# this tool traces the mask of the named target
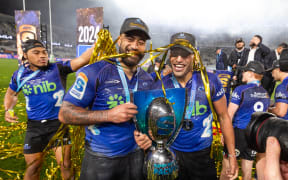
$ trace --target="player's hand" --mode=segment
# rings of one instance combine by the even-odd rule
[[[15,112],[12,113],[8,111],[10,110],[6,111],[5,112],[5,121],[12,123],[16,123],[20,122],[16,120],[19,118],[13,113]]]
[[[136,142],[141,149],[145,150],[151,147],[152,143],[152,141],[146,134],[142,134],[142,133],[136,130],[134,132],[134,137]]]
[[[280,160],[280,156],[281,148],[277,138],[273,137],[268,137],[266,143],[266,163],[264,173],[265,171],[264,177],[265,175],[265,180],[288,180],[288,162],[282,161]]]
[[[116,106],[108,111],[108,120],[109,122],[118,123],[122,123],[128,121],[132,118],[138,113],[136,104],[131,103],[127,103]]]
[[[226,173],[227,177],[229,177],[230,180],[236,179],[238,177],[238,173],[239,169],[237,161],[236,156],[232,156],[228,157],[229,159],[229,168],[228,168]]]

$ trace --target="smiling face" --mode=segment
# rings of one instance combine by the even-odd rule
[[[140,32],[134,31],[133,32],[124,34],[124,33],[120,35],[120,38],[118,42],[119,48],[119,53],[136,53],[135,55],[128,57],[122,58],[121,61],[123,63],[127,66],[129,67],[133,67],[137,65],[139,65],[138,64],[144,56],[144,52],[146,48],[146,38],[144,34]]]
[[[36,47],[31,49],[30,49],[26,52],[28,53],[24,53],[24,58],[28,60],[30,67],[30,69],[35,70],[44,68],[48,66],[48,54],[46,49],[42,47]]]
[[[193,70],[192,66],[193,58],[193,54],[183,49],[179,48],[172,48],[170,54],[170,60],[173,73],[177,80],[182,80],[186,81],[190,79],[192,75],[192,70]]]

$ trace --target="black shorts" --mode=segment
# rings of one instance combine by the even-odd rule
[[[41,120],[43,121],[28,120],[27,123],[27,127],[26,134],[24,142],[24,154],[30,154],[34,153],[43,152],[43,151],[48,144],[50,140],[54,135],[57,131],[61,124],[58,120]],[[64,131],[63,142],[64,145],[71,144],[70,139],[69,133],[69,129],[67,127],[65,133]],[[48,148],[50,149],[54,147],[61,146],[61,140],[57,139],[54,144],[50,147]]]
[[[214,160],[210,158],[210,155],[211,147],[199,151],[193,152],[182,152],[175,150],[174,151],[176,154],[176,159],[178,160],[179,170],[179,175],[178,179],[181,180],[192,180],[190,179],[197,180],[217,180],[217,174]]]
[[[82,159],[82,164],[80,176],[80,180],[137,180],[144,180],[143,170],[144,158],[144,151],[139,149],[124,156],[114,157],[108,157],[101,155],[96,154],[98,153],[93,152],[86,147],[85,146],[85,151],[83,161]]]
[[[252,162],[255,159],[256,155],[257,152],[253,150],[248,147],[248,143],[245,136],[245,129],[234,128],[235,140],[235,149],[236,157],[239,159],[251,160]],[[228,151],[227,149],[225,145],[223,153],[225,157],[228,153]]]

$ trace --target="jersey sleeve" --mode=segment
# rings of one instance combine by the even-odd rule
[[[57,62],[57,66],[61,76],[67,76],[68,74],[73,72],[73,71],[71,67],[70,61],[60,61],[62,62]]]
[[[275,100],[276,104],[278,102],[280,102],[288,104],[288,92],[286,88],[287,87],[281,86],[280,85],[276,88],[275,93]]]
[[[96,69],[93,72],[91,68],[83,68],[78,74],[74,83],[67,93],[64,98],[64,101],[67,101],[77,106],[83,107],[84,108],[88,107],[92,103],[95,98],[96,94],[96,84],[98,77],[99,76],[95,73]]]
[[[241,101],[241,92],[242,94],[241,86],[237,86],[239,87],[236,87],[232,94],[231,101],[229,101],[235,104],[240,105]]]
[[[209,88],[213,88],[209,90],[213,91],[212,92],[211,95],[212,93],[212,100],[213,102],[218,100],[222,98],[224,96],[225,92],[225,90],[224,90],[221,82],[217,76],[213,74],[211,74],[210,84],[211,82],[212,86],[213,87],[209,86],[211,87]]]
[[[10,81],[9,86],[12,90],[16,92],[17,88],[18,88],[17,81],[17,77],[18,71],[15,71],[12,76]]]

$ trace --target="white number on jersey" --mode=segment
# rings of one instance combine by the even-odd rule
[[[60,107],[61,106],[64,94],[64,90],[60,90],[58,91],[53,94],[53,98],[56,99],[57,99],[57,101],[55,105],[55,107]]]

